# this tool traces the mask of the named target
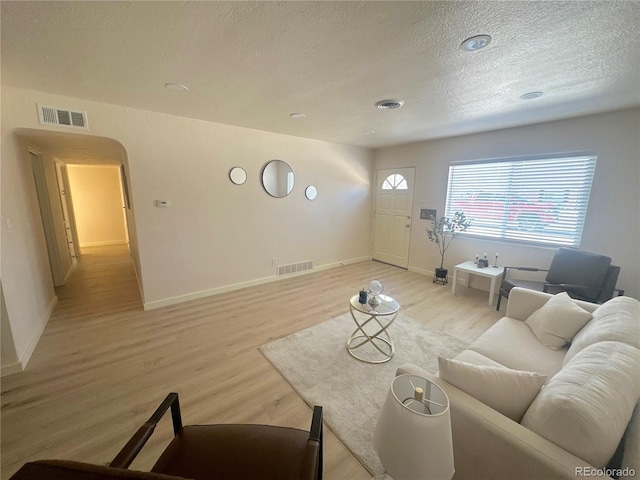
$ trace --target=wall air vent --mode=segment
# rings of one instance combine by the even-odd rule
[[[86,112],[42,105],[38,105],[39,119],[41,125],[47,125],[66,126],[74,128],[78,128],[88,130],[87,116]]]
[[[309,261],[300,262],[292,264],[284,265],[279,265],[277,268],[277,272],[278,276],[291,274],[298,273],[309,270],[313,269],[313,260]]]

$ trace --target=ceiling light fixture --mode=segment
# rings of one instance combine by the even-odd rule
[[[404,105],[404,101],[396,99],[385,99],[387,100],[382,100],[375,103],[375,106],[379,109],[385,110],[390,109],[396,109],[401,107]]]
[[[491,35],[477,35],[464,40],[460,46],[460,48],[466,51],[476,51],[481,49],[489,45],[492,39]]]
[[[294,119],[300,119],[305,118],[305,114],[301,113],[291,113],[289,116]]]
[[[371,135],[377,133],[373,130],[367,130],[362,132],[365,135]]]
[[[165,83],[165,87],[169,90],[177,92],[184,92],[188,91],[188,87],[184,85],[176,83]]]
[[[534,92],[529,92],[524,94],[519,97],[524,100],[528,100],[538,98],[542,96],[543,94],[543,92],[539,91],[532,91]]]

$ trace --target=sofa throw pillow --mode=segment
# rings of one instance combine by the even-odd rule
[[[520,422],[524,414],[546,381],[547,376],[538,373],[515,370],[505,367],[483,366],[475,365],[457,360],[438,357],[439,377],[516,422]]]
[[[640,394],[640,351],[634,347],[620,342],[605,341],[588,346],[580,352],[549,380],[528,409],[521,424],[597,468],[605,467],[613,455],[624,433]]]
[[[578,306],[569,296],[566,292],[562,292],[553,296],[546,304],[529,316],[525,322],[531,329],[541,343],[551,349],[558,350],[571,341],[576,334],[592,317],[591,313]]]

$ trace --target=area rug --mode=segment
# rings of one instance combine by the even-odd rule
[[[378,416],[397,368],[406,363],[414,364],[434,374],[438,369],[437,356],[453,357],[468,347],[467,343],[442,332],[437,331],[401,314],[389,328],[395,347],[395,356],[388,362],[381,364],[369,364],[353,358],[346,349],[346,341],[356,327],[351,317],[348,313],[263,346],[259,349],[310,406],[321,404],[325,423],[370,472],[374,476],[379,479],[386,477],[384,469],[373,447],[373,434]]]

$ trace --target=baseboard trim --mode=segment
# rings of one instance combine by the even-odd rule
[[[418,267],[408,266],[408,270],[412,272],[418,273],[422,275],[429,276],[433,276],[434,274],[434,270],[431,270],[431,271],[419,268]]]
[[[126,240],[120,240],[116,241],[110,240],[110,241],[88,242],[84,242],[80,244],[80,248],[99,246],[120,245],[128,244],[129,242]]]
[[[18,363],[21,367],[21,372],[25,369],[31,357],[48,322],[58,302],[58,297],[54,296],[51,301],[47,310],[36,330],[33,334],[25,350],[20,357]]]
[[[473,288],[484,291],[489,292],[490,290],[489,286],[490,282],[486,277],[480,277],[473,275],[470,280],[469,288]],[[407,270],[427,276],[432,277],[435,275],[435,270],[431,271],[415,267],[409,266]],[[457,279],[457,285],[466,285],[466,278],[467,274],[463,272]],[[453,281],[453,269],[448,269],[448,285]]]
[[[144,307],[145,302],[144,299],[144,292],[140,276],[136,267],[136,263],[137,262],[133,261],[133,257],[131,257],[132,261],[132,264],[136,278],[143,305],[143,309],[148,309]]]
[[[4,377],[10,375],[17,374],[15,373],[20,373],[24,370],[22,365],[21,362],[16,362],[14,363],[0,366],[0,377]]]
[[[66,283],[70,277],[72,273],[73,273],[77,266],[77,259],[74,257],[73,257],[71,266],[70,267],[64,278],[64,282]]]
[[[311,270],[298,272],[291,274],[279,276],[275,275],[215,288],[164,299],[148,302],[143,302],[143,306],[144,310],[150,310],[172,305],[237,290],[253,286],[261,285],[294,277],[296,276],[305,275],[342,266],[371,260],[371,256],[366,256],[342,261],[315,267]]]

